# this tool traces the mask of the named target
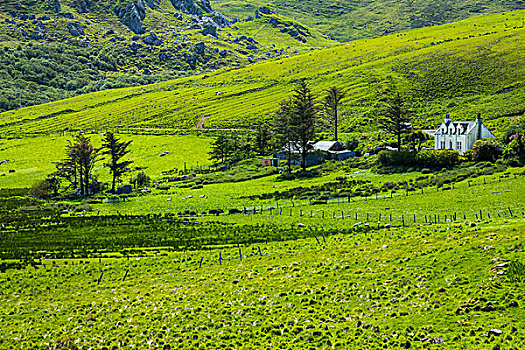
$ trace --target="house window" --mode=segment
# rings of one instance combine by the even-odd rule
[[[452,151],[453,147],[453,143],[451,140],[449,143],[449,149],[451,149]]]
[[[456,148],[457,150],[461,150],[462,148],[462,143],[461,142],[457,142],[457,147]]]
[[[440,149],[445,149],[445,141],[441,141],[441,142],[440,145],[441,143]]]

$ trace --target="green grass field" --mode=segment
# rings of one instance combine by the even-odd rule
[[[349,116],[343,126],[346,131],[369,131],[377,128],[374,124],[377,94],[392,75],[400,82],[418,115],[415,124],[420,128],[436,126],[447,112],[455,119],[472,119],[480,111],[486,123],[496,133],[501,132],[525,111],[522,57],[525,16],[524,10],[506,13],[474,18],[456,23],[411,31],[379,38],[356,41],[329,49],[309,51],[289,58],[271,60],[237,69],[222,70],[207,75],[180,79],[150,86],[102,91],[52,103],[0,114],[0,122],[3,134],[27,132],[43,133],[77,128],[100,129],[126,127],[165,127],[193,128],[201,117],[209,116],[205,124],[207,128],[253,127],[254,123],[271,117],[280,102],[288,97],[297,79],[307,78],[316,94],[331,85],[337,85],[348,91],[348,97],[344,102],[346,112]]]
[[[0,188],[12,188],[29,187],[37,181],[41,180],[56,170],[54,163],[63,160],[67,143],[74,138],[74,132],[66,135],[54,134],[47,136],[17,139],[0,139],[0,159],[10,161],[0,165]],[[191,135],[180,136],[176,135],[136,135],[120,134],[122,140],[133,140],[130,149],[129,159],[134,162],[132,167],[146,168],[143,171],[155,180],[164,172],[175,169],[183,170],[185,163],[188,170],[200,166],[206,166],[210,164],[208,153],[210,149],[211,137]],[[104,161],[100,161],[94,169],[102,181],[108,181],[110,177],[109,171],[103,167]],[[101,147],[102,141],[102,136],[98,134],[89,135],[95,147]],[[171,152],[165,156],[158,156],[166,151]],[[11,169],[16,171],[13,173],[8,173]],[[135,171],[128,176],[135,175]]]

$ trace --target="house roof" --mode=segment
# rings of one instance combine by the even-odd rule
[[[319,141],[314,144],[314,150],[321,151],[333,151],[340,150],[344,148],[338,141]]]
[[[317,141],[319,142],[310,141],[309,143],[312,147],[313,152],[314,151],[327,152],[331,152],[344,150],[344,146],[340,142],[336,141]],[[289,145],[283,147],[282,151],[287,152],[290,146],[292,153],[300,153],[301,149],[299,142],[290,141]]]
[[[475,126],[477,125],[477,121],[447,121],[441,124],[444,125],[448,128],[447,129],[451,127],[458,131],[458,134],[463,135],[470,133]],[[436,132],[434,135],[437,134],[441,134],[442,127],[440,127]]]

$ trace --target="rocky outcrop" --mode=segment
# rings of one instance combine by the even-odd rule
[[[278,13],[274,11],[270,8],[265,6],[266,7],[261,7],[255,11],[255,18],[260,18],[260,14],[269,15],[276,14]]]
[[[61,4],[59,0],[54,0],[53,7],[53,11],[56,13],[60,13],[61,9]]]
[[[91,5],[91,1],[89,0],[75,0],[73,3],[78,13],[85,13],[89,12],[89,9]]]
[[[125,8],[118,6],[114,7],[114,12],[119,18],[122,23],[127,26],[136,34],[141,34],[145,33],[144,27],[142,22],[146,15],[145,7],[145,3],[141,0],[142,1],[135,1],[129,2]]]
[[[82,36],[84,36],[85,35],[83,27],[78,23],[69,23],[67,26],[68,29],[71,35],[75,37]]]
[[[143,42],[147,45],[156,46],[160,46],[162,43],[162,41],[158,38],[156,34],[152,33],[153,34],[150,34],[143,39]]]
[[[204,13],[208,13],[213,12],[211,5],[209,0],[201,0],[196,3],[192,0],[170,0],[174,8],[186,14],[200,16]]]
[[[204,42],[200,42],[196,44],[195,49],[196,53],[200,55],[203,55],[205,52],[205,46]]]

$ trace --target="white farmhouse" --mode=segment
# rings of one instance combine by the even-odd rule
[[[428,132],[434,136],[436,150],[446,149],[459,151],[461,155],[468,150],[472,149],[475,142],[480,139],[491,138],[496,138],[483,123],[479,113],[475,121],[452,121],[450,117],[447,115],[444,121],[438,129],[433,132]]]

